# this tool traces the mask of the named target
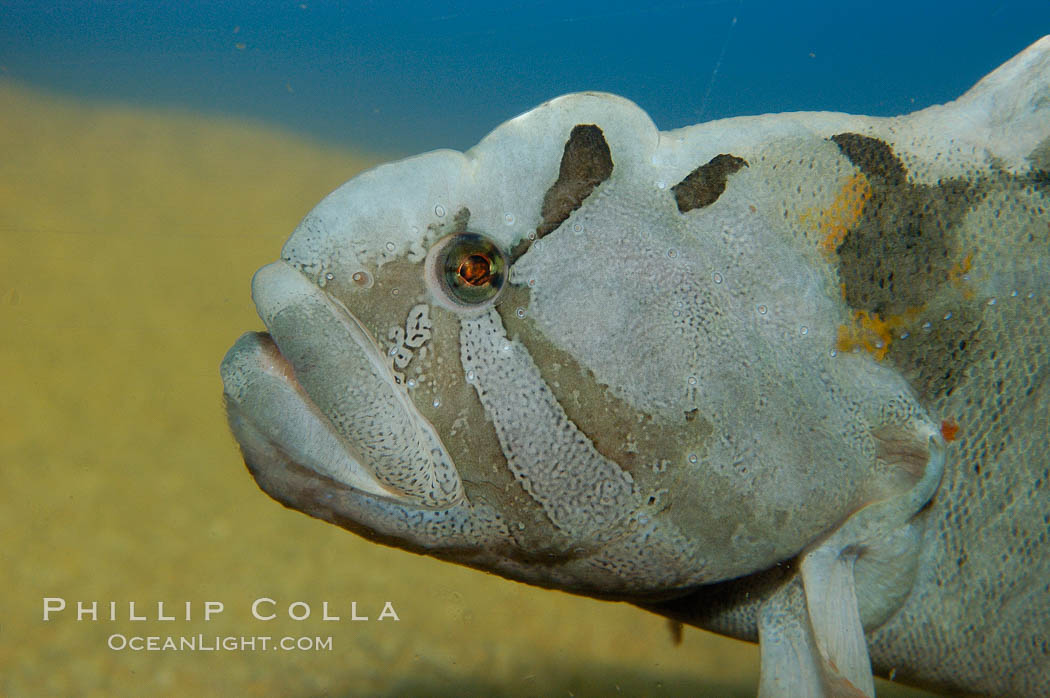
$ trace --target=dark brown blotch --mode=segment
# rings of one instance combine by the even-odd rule
[[[909,340],[893,342],[888,355],[924,396],[939,396],[951,393],[961,377],[953,371],[964,351],[972,351],[981,319],[982,307],[964,302],[955,306],[953,320],[923,329],[926,303],[940,295],[945,284],[958,284],[959,273],[970,250],[959,236],[965,216],[988,195],[989,182],[982,179],[947,178],[930,185],[909,183],[907,168],[884,141],[846,132],[832,138],[847,158],[867,177],[872,193],[866,202],[861,216],[836,250],[840,278],[848,305],[896,324],[895,335],[907,333]]]
[[[730,154],[719,154],[705,164],[698,167],[672,188],[680,212],[685,213],[694,209],[708,206],[714,203],[726,189],[728,177],[749,164],[744,159]]]
[[[844,155],[863,173],[870,179],[880,180],[887,185],[903,185],[906,181],[907,171],[900,159],[896,156],[888,144],[882,140],[854,133],[842,133],[830,137]]]
[[[554,230],[574,212],[600,183],[609,178],[614,167],[609,146],[601,129],[595,125],[580,124],[573,128],[564,148],[557,180],[545,194],[541,211],[541,220],[535,232],[535,239],[540,238]],[[531,240],[523,240],[511,253],[512,260],[518,257],[531,245]]]
[[[837,250],[841,279],[845,286],[846,299],[851,307],[879,314],[884,317],[901,314],[925,304],[948,279],[950,271],[958,260],[957,230],[967,213],[983,196],[974,183],[958,179],[948,179],[936,185],[909,184],[905,182],[895,185],[879,179],[871,179],[871,197],[866,203],[860,220],[846,235]]]

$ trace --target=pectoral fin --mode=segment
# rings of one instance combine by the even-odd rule
[[[814,637],[827,695],[853,695],[874,696],[874,684],[864,631],[859,612],[854,569],[857,553],[855,549],[836,550],[834,546],[821,546],[802,557],[801,570],[810,625]]]
[[[935,491],[943,472],[944,442],[932,428],[920,427],[911,437],[921,444],[926,467],[918,469],[914,486],[896,496],[874,502],[858,510],[831,533],[798,555],[799,573],[777,591],[762,605],[759,622],[762,669],[759,694],[765,698],[780,696],[874,696],[874,686],[865,632],[881,624],[901,603],[914,578],[921,539],[920,524],[915,517]]]

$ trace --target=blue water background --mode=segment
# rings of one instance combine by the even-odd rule
[[[583,90],[613,91],[641,104],[662,130],[726,116],[795,110],[832,110],[879,115],[903,113],[952,99],[1050,29],[1050,0],[931,2],[748,2],[741,0],[658,2],[402,2],[33,2],[0,0],[0,77],[65,93],[234,116],[275,124],[323,140],[396,156],[440,147],[467,148],[502,121],[562,93]]]

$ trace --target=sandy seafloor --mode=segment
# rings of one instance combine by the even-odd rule
[[[376,159],[295,138],[251,123],[66,100],[0,81],[0,493],[0,694],[7,696],[85,695],[509,695],[753,695],[757,684],[758,648],[689,628],[675,647],[666,620],[635,608],[536,589],[475,571],[373,544],[275,504],[258,489],[244,468],[223,417],[218,362],[239,333],[261,328],[248,295],[253,270],[275,258],[294,225],[323,195]],[[107,646],[113,634],[142,637],[252,636],[332,637],[331,651],[113,651]],[[76,601],[98,601],[102,618],[117,601],[120,620],[75,620]],[[278,601],[278,620],[255,620],[249,606],[260,596]],[[42,620],[44,597],[63,597],[71,608],[46,623]],[[283,609],[296,600],[311,604],[310,619],[291,621]],[[206,601],[221,601],[226,610],[208,622],[200,620]],[[385,601],[391,601],[401,620],[375,620]],[[882,681],[879,695],[922,695]],[[320,621],[323,601],[342,621]],[[129,600],[148,621],[128,621]],[[351,601],[370,621],[349,621]],[[158,600],[177,621],[157,620]],[[180,620],[187,600],[194,620]]]

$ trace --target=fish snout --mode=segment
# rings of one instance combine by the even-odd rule
[[[252,282],[252,297],[269,333],[245,333],[228,352],[221,365],[229,422],[244,452],[268,453],[263,445],[275,446],[297,464],[361,491],[422,507],[447,507],[463,498],[461,480],[438,436],[395,380],[386,358],[366,328],[344,307],[289,264],[279,261],[259,269]]]

